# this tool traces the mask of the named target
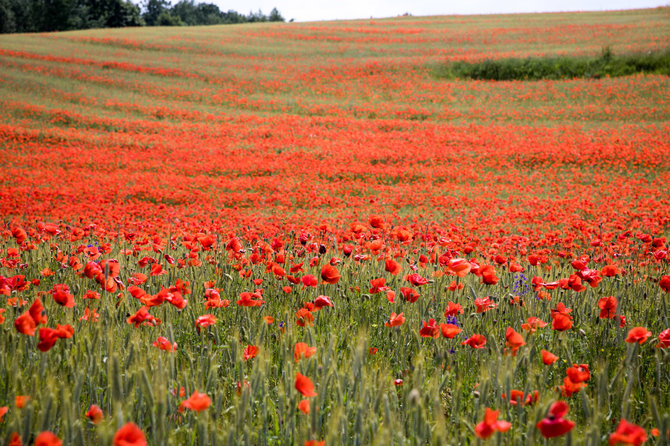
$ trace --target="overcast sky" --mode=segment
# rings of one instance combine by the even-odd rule
[[[670,0],[564,0],[560,1],[540,0],[417,0],[413,1],[401,0],[284,0],[196,0],[196,2],[214,2],[224,11],[231,9],[245,14],[260,9],[267,15],[276,6],[286,20],[305,21],[390,17],[408,13],[416,16],[429,15],[510,13],[517,12],[547,12],[645,8],[670,5]],[[178,0],[172,0],[173,5]]]

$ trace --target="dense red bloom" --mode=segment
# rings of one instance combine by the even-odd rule
[[[419,286],[424,285],[428,283],[428,280],[417,273],[415,273],[409,275],[405,277],[405,280],[409,282],[413,285],[415,286]]]
[[[441,323],[440,326],[440,330],[442,334],[442,336],[451,339],[455,337],[457,335],[463,330],[457,326],[453,324],[448,324],[450,323],[445,324]]]
[[[21,314],[15,321],[14,325],[17,331],[22,334],[30,336],[34,336],[35,332],[37,326],[34,320],[28,312]]]
[[[607,277],[613,277],[617,275],[621,274],[621,270],[615,265],[607,265],[602,268],[600,272],[602,276]]]
[[[526,344],[521,334],[517,332],[511,327],[507,327],[506,332],[506,345],[511,348],[514,354],[516,354],[516,351],[522,346]]]
[[[297,361],[303,357],[308,358],[312,356],[316,353],[317,347],[311,347],[307,344],[302,342],[297,342],[294,348],[294,360]]]
[[[245,349],[243,353],[243,359],[246,361],[255,357],[256,357],[259,351],[259,347],[257,346],[252,345],[248,345]]]
[[[670,293],[670,275],[663,275],[659,281],[659,285],[663,291]]]
[[[39,336],[40,340],[37,346],[40,351],[45,352],[49,350],[54,346],[55,342],[59,339],[72,337],[74,331],[72,326],[68,325],[62,326],[58,325],[56,329],[53,329],[45,327],[39,329]]]
[[[405,301],[412,303],[416,302],[418,299],[420,295],[417,291],[412,288],[404,287],[400,287],[400,291]]]
[[[625,342],[630,343],[637,343],[642,344],[646,342],[648,338],[653,334],[644,327],[635,327],[629,331]]]
[[[439,337],[439,329],[434,319],[430,319],[427,325],[426,321],[422,321],[423,325],[419,332],[421,337],[430,337],[435,338]]]
[[[70,292],[69,286],[62,284],[57,284],[49,291],[51,294],[55,302],[62,306],[70,308],[75,305],[74,296]]]
[[[196,319],[195,324],[196,327],[199,332],[201,328],[203,328],[215,324],[218,320],[215,315],[207,314],[201,316]]]
[[[572,318],[569,314],[573,309],[566,308],[563,303],[558,303],[557,308],[555,309],[551,309],[552,325],[553,330],[562,331],[572,328],[573,324]]]
[[[509,400],[510,404],[515,406],[519,404],[522,406],[531,405],[537,402],[539,398],[539,392],[536,390],[525,395],[523,391],[519,390],[511,390]],[[503,399],[507,399],[507,395],[503,392],[502,397]]]
[[[385,271],[389,272],[390,274],[395,275],[399,274],[402,270],[402,267],[396,262],[392,259],[386,259],[385,262]]]
[[[144,434],[140,428],[136,424],[129,422],[120,428],[115,434],[113,442],[114,446],[146,446],[147,442]]]
[[[444,313],[445,317],[455,316],[458,314],[463,314],[464,311],[462,306],[451,301],[450,301],[447,306]]]
[[[247,292],[242,292],[240,295],[240,299],[237,301],[237,305],[242,306],[249,307],[260,306],[265,303],[265,302],[260,295],[256,293]]]
[[[205,410],[210,407],[211,403],[211,398],[207,394],[194,391],[192,395],[187,399],[181,402],[179,408],[179,412],[183,412],[185,408],[198,412]]]
[[[589,366],[586,364],[573,364],[573,366],[567,369],[566,373],[570,380],[576,383],[584,382],[590,380],[591,375],[590,374]]]
[[[374,279],[370,280],[371,286],[370,290],[369,291],[370,294],[376,294],[382,291],[386,291],[390,289],[385,283],[385,279],[383,278],[377,278],[379,279]]]
[[[486,338],[482,335],[478,334],[474,334],[460,344],[462,345],[468,345],[476,349],[483,349],[486,343]]]
[[[166,338],[161,336],[156,339],[157,340],[153,342],[153,346],[154,346],[162,350],[164,350],[170,352],[175,351],[177,348],[177,343],[170,343],[170,341]]]
[[[450,259],[448,264],[447,269],[454,274],[459,277],[464,277],[471,271],[472,267],[471,263],[467,260],[462,258],[453,258],[455,259]]]
[[[333,266],[329,264],[325,264],[322,268],[321,273],[321,277],[323,281],[329,284],[336,284],[340,279],[340,275],[338,269]]]
[[[405,323],[404,313],[397,314],[393,312],[392,312],[390,316],[390,318],[389,322],[385,322],[385,326],[388,327],[396,327],[401,325]]]
[[[474,429],[476,436],[483,439],[486,439],[492,436],[496,431],[501,432],[505,432],[511,428],[511,423],[506,421],[498,420],[500,410],[494,411],[490,408],[486,408],[484,420],[476,425]]]
[[[659,343],[655,346],[658,348],[666,348],[670,347],[670,329],[666,329],[659,334],[658,339]]]
[[[476,307],[476,312],[479,313],[485,312],[489,310],[493,309],[497,307],[497,304],[494,302],[488,297],[483,297],[485,298],[477,298],[473,301]]]
[[[639,446],[647,440],[647,435],[645,430],[641,426],[631,423],[624,419],[621,419],[616,431],[609,436],[609,445],[611,446],[619,444],[622,444]]]
[[[305,400],[301,400],[298,405],[298,409],[303,413],[305,414],[309,414],[310,412],[310,403],[308,399],[303,399]]]
[[[139,327],[142,324],[150,326],[154,326],[161,323],[160,319],[156,318],[149,313],[147,307],[143,306],[133,315],[127,318],[127,322],[134,325],[135,328]]]
[[[547,323],[536,317],[528,317],[527,322],[521,325],[521,328],[532,333],[536,332],[538,328],[542,328],[546,326],[548,324]]]
[[[92,423],[97,424],[101,421],[103,417],[103,413],[101,409],[96,405],[91,405],[85,416],[90,419]]]
[[[325,307],[333,307],[333,305],[328,296],[325,296],[321,295],[316,298],[314,302],[314,308],[315,310],[319,310]]]
[[[545,438],[551,438],[561,436],[565,434],[574,428],[575,424],[573,421],[563,418],[569,411],[569,405],[563,401],[558,401],[553,403],[547,416],[536,425],[537,427]]]
[[[306,325],[313,326],[314,316],[310,310],[306,308],[300,308],[296,313],[297,321],[297,325],[303,327]]]
[[[308,274],[309,275],[304,275],[301,280],[304,286],[316,287],[318,285],[318,281],[316,277]]]
[[[489,285],[496,285],[499,279],[496,275],[494,266],[489,265],[483,265],[479,267],[478,273],[482,278],[482,283]]]
[[[312,381],[308,377],[301,374],[297,373],[295,384],[295,388],[304,396],[308,397],[312,397],[318,395],[314,391],[314,385]]]
[[[61,446],[62,442],[56,435],[49,431],[44,431],[39,434],[35,439],[34,446]]]
[[[606,319],[611,319],[615,317],[617,307],[618,303],[616,297],[612,296],[600,298],[598,302],[598,306],[601,310],[600,315],[599,313],[599,318]]]
[[[22,446],[23,444],[21,438],[18,434],[17,432],[13,432],[10,438],[10,440],[8,444],[8,446]]]
[[[550,365],[557,361],[559,357],[546,350],[541,350],[541,354],[542,360],[545,365]]]

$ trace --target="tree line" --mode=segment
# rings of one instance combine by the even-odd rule
[[[213,3],[197,3],[193,0],[180,0],[172,6],[168,0],[146,0],[140,7],[129,0],[0,0],[0,33],[23,33],[61,31],[97,28],[113,28],[135,26],[168,26],[230,24],[273,21],[280,22],[286,21],[275,7],[268,16],[259,11],[245,15],[232,10],[225,12]]]

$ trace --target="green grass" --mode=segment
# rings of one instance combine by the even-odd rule
[[[514,80],[527,81],[548,79],[553,80],[582,78],[595,79],[643,74],[670,75],[670,52],[616,55],[608,48],[604,48],[599,57],[572,57],[566,56],[544,57],[512,58],[495,59],[472,63],[460,61],[441,66],[435,72],[438,77],[450,79],[458,78],[463,79],[506,81]]]

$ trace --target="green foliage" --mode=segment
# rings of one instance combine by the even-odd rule
[[[513,80],[535,80],[548,79],[552,80],[582,78],[596,78],[627,76],[639,73],[670,75],[670,51],[652,53],[616,55],[606,46],[599,57],[577,57],[561,56],[541,58],[534,57],[487,60],[475,63],[461,61],[445,65],[436,70],[436,76],[451,79],[455,78],[504,81]]]

